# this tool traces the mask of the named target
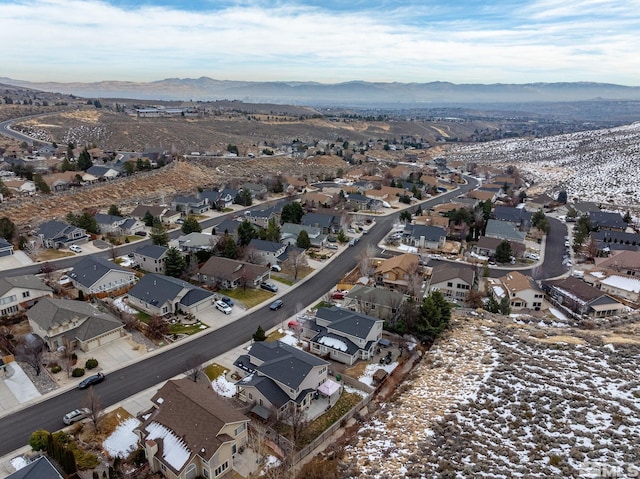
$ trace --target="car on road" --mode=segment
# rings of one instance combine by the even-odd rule
[[[104,381],[105,377],[106,376],[102,373],[98,373],[98,374],[90,376],[85,379],[78,385],[78,389],[85,389],[96,384],[98,384]]]
[[[232,313],[232,309],[228,304],[221,300],[219,300],[215,302],[215,307],[220,311],[228,315]]]
[[[262,282],[260,285],[261,288],[274,293],[278,292],[278,288],[274,283],[268,282]]]
[[[76,253],[80,253],[82,252],[82,248],[80,246],[76,245],[72,245],[68,248],[72,251]]]
[[[147,235],[146,231],[138,231],[134,233],[136,234],[134,235],[141,236],[147,236]]]
[[[280,309],[283,305],[283,301],[279,299],[278,299],[271,303],[270,308],[270,309],[274,311]]]
[[[351,238],[349,242],[349,246],[355,246],[357,244],[358,240],[358,238],[354,237],[355,238]]]
[[[90,416],[92,412],[87,408],[80,408],[72,411],[68,413],[63,416],[63,420],[64,424],[69,425],[82,420]]]

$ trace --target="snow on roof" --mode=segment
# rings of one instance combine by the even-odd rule
[[[349,349],[346,343],[338,339],[324,336],[318,340],[319,343],[332,348],[335,349],[346,352]]]
[[[604,272],[600,271],[593,271],[589,272],[590,275],[597,278],[603,278],[607,275]]]
[[[505,296],[505,292],[503,288],[500,286],[496,285],[492,285],[492,288],[494,295],[500,298],[502,298]]]
[[[640,280],[634,278],[614,275],[602,280],[601,279],[601,283],[609,286],[636,293],[640,293]]]
[[[157,400],[158,405],[159,404],[162,404],[164,401],[165,400],[161,397],[160,396]]]
[[[398,251],[402,251],[410,253],[417,253],[418,251],[419,250],[415,247],[409,245],[403,244],[402,244],[397,247]]]
[[[190,456],[190,451],[182,439],[177,436],[174,432],[162,425],[156,422],[151,422],[146,428],[148,433],[147,438],[152,440],[159,439],[163,439],[163,457],[166,462],[177,471],[180,471]]]

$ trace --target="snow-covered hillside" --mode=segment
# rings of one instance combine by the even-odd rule
[[[591,201],[623,206],[640,204],[640,122],[609,129],[586,131],[535,139],[514,139],[468,145],[451,145],[444,157],[500,167],[514,165],[522,172],[523,176],[534,180],[538,191],[555,192],[566,189],[569,199],[577,198],[581,201]]]

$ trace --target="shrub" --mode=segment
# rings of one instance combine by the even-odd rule
[[[40,429],[32,433],[29,439],[29,444],[34,451],[39,451],[47,449],[47,442],[51,432],[44,430]]]
[[[74,368],[72,372],[72,376],[75,377],[80,377],[84,375],[85,373],[85,369],[83,368]]]
[[[76,353],[72,353],[71,358],[73,360],[77,360],[78,358]]]
[[[89,358],[85,363],[85,365],[86,369],[90,370],[96,368],[98,365],[98,361],[94,358]]]
[[[51,367],[51,373],[55,374],[60,372],[62,369],[62,367],[60,365],[56,364]]]

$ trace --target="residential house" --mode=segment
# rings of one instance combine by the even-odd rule
[[[472,247],[472,252],[477,255],[490,258],[495,256],[497,247],[505,240],[497,238],[485,236],[480,236],[477,241]],[[508,241],[511,247],[511,253],[514,258],[521,258],[526,250],[525,244],[512,241]]]
[[[640,247],[640,234],[616,230],[602,229],[599,231],[595,231],[591,232],[591,239],[595,242],[598,253],[610,253],[611,251],[620,250],[637,251]]]
[[[333,204],[334,200],[334,195],[324,192],[308,191],[302,195],[300,200],[301,204],[309,208],[318,208],[320,207],[325,208],[329,207]]]
[[[597,212],[601,210],[598,204],[593,202],[575,202],[572,206],[577,212],[579,216],[585,215],[589,215],[590,212]]]
[[[592,268],[584,273],[583,281],[595,287],[630,306],[637,308],[640,306],[640,277],[634,277],[626,274],[603,268]]]
[[[542,210],[550,208],[557,201],[545,193],[534,196],[534,197],[526,199],[526,204],[530,210],[535,211],[542,209]]]
[[[308,226],[312,226],[321,228],[324,234],[329,234],[336,233],[340,228],[340,218],[334,215],[319,213],[305,213],[301,220],[301,224]]]
[[[14,247],[12,243],[3,238],[0,238],[0,257],[10,256],[14,254]]]
[[[215,234],[220,237],[227,235],[231,236],[237,243],[238,239],[238,228],[242,222],[226,218],[220,223],[214,226],[212,231],[215,231]]]
[[[499,303],[504,297],[508,298],[511,310],[516,311],[527,309],[541,310],[544,294],[534,284],[530,278],[517,271],[513,271],[499,278],[488,278],[491,293]]]
[[[102,234],[109,234],[109,233],[118,235],[122,234],[122,226],[125,222],[126,218],[120,216],[98,213],[94,217],[99,228]],[[138,221],[138,223],[142,229],[145,225]]]
[[[68,341],[73,349],[78,348],[83,351],[88,352],[118,339],[125,335],[123,323],[111,315],[101,311],[88,302],[42,297],[34,306],[27,310],[26,314],[32,332],[43,339],[51,351],[56,351]]]
[[[165,206],[138,205],[131,214],[132,217],[143,221],[148,211],[154,218],[158,218],[163,224],[170,224],[181,218],[181,214],[179,211],[173,210]]]
[[[554,280],[546,280],[542,281],[542,287],[549,297],[551,302],[565,311],[579,318],[586,316],[598,318],[606,317],[619,314],[624,310],[625,305],[602,291],[575,277],[569,277],[564,279]]]
[[[37,240],[44,248],[55,248],[68,247],[73,244],[86,243],[89,237],[85,229],[70,225],[65,222],[54,220],[42,223],[36,233]]]
[[[476,279],[475,272],[473,268],[455,265],[445,264],[440,264],[432,268],[432,273],[429,281],[428,290],[429,293],[436,290],[441,292],[447,300],[462,304],[466,302],[469,292],[473,287]]]
[[[217,243],[219,237],[210,234],[193,232],[186,235],[182,235],[178,237],[177,241],[179,249],[184,252],[193,253],[200,251],[212,251]]]
[[[409,190],[403,188],[399,188],[386,186],[383,186],[379,189],[373,189],[365,191],[365,195],[370,198],[373,199],[389,203],[391,205],[398,204],[400,197],[406,196],[413,199],[413,193]]]
[[[244,215],[244,219],[262,228],[266,228],[270,220],[274,219],[278,225],[281,221],[279,219],[282,211],[283,203],[281,202],[267,208],[262,209],[246,210]]]
[[[403,230],[402,243],[410,245],[419,248],[426,248],[428,249],[437,250],[445,246],[446,238],[446,232],[444,228],[436,226],[432,226],[412,224],[407,224]]]
[[[164,246],[149,244],[150,245],[145,245],[138,248],[134,251],[134,260],[141,270],[151,273],[157,273],[164,274],[166,269],[165,259],[166,259],[168,248]]]
[[[599,230],[621,231],[621,232],[625,231],[628,225],[623,219],[623,217],[618,213],[602,211],[589,211],[588,215],[591,223],[592,228]]]
[[[309,334],[307,329],[316,333],[310,339],[310,351],[321,356],[327,355],[332,359],[352,366],[359,359],[368,360],[372,358],[378,341],[382,338],[382,334],[384,321],[379,318],[340,308],[334,306],[330,308],[322,307],[316,313],[315,319],[305,324],[305,335]]]
[[[347,292],[342,301],[342,308],[362,313],[387,321],[391,320],[397,317],[400,310],[407,297],[404,293],[384,288],[371,287],[364,285],[357,284]]]
[[[215,190],[205,190],[200,193],[200,197],[206,199],[208,202],[208,204],[213,206],[217,209],[222,211],[227,208],[231,208],[236,197],[238,192],[238,190],[230,188],[226,188],[221,190],[213,189]]]
[[[206,198],[192,196],[176,195],[171,202],[171,208],[186,215],[193,214],[199,215],[209,210],[209,204]]]
[[[81,291],[86,295],[90,294],[105,295],[108,293],[118,292],[129,287],[135,283],[136,279],[135,273],[122,267],[117,264],[106,259],[96,256],[86,256],[78,262],[68,274],[74,287]]]
[[[35,184],[32,180],[18,179],[12,179],[10,180],[4,180],[4,185],[11,191],[13,195],[17,197],[26,196],[31,196],[36,193],[37,189]]]
[[[383,286],[392,290],[396,289],[405,292],[412,290],[412,286],[419,268],[419,258],[416,254],[408,253],[404,253],[384,260],[377,266],[374,273],[376,284]]]
[[[596,267],[603,268],[607,268],[624,274],[630,276],[640,276],[640,252],[636,251],[614,251],[607,257],[597,257],[594,259]]]
[[[112,168],[105,166],[94,165],[89,168],[86,171],[82,176],[83,181],[93,183],[97,181],[102,181],[115,179],[119,176],[119,172]]]
[[[467,196],[475,200],[484,202],[488,200],[493,203],[496,201],[497,196],[496,192],[479,189],[468,191]]]
[[[515,223],[493,219],[489,219],[487,222],[485,232],[485,236],[502,240],[506,240],[512,242],[524,244],[526,237],[526,232],[520,231]]]
[[[6,477],[6,479],[63,479],[68,476],[57,469],[45,454],[38,457],[31,462]]]
[[[248,249],[254,251],[258,256],[260,264],[267,265],[275,265],[281,263],[286,259],[285,252],[288,246],[287,244],[259,239],[252,239],[248,245]]]
[[[287,405],[291,403],[302,409],[307,409],[318,390],[328,379],[329,362],[280,341],[272,342],[254,342],[248,352],[238,357],[234,364],[238,376],[246,376],[236,384],[238,398],[244,402],[254,404],[266,410],[267,418],[271,409],[285,410]]]
[[[263,184],[258,184],[249,182],[245,182],[240,188],[240,190],[247,189],[251,194],[252,199],[260,198],[261,196],[266,195],[268,191],[267,187]]]
[[[306,189],[308,185],[306,180],[297,178],[292,176],[285,175],[283,178],[283,186],[286,192],[291,192],[302,193]]]
[[[24,311],[30,307],[40,298],[46,296],[53,297],[53,290],[48,286],[39,278],[34,275],[23,275],[0,278],[0,316],[4,317],[8,317]]]
[[[234,475],[234,460],[247,444],[249,419],[228,402],[213,391],[208,382],[195,382],[188,378],[169,380],[151,397],[152,407],[138,416],[141,423],[135,430],[143,446],[150,470],[168,479],[193,479],[197,477],[212,478],[230,477]]]
[[[194,314],[211,306],[214,299],[213,293],[176,278],[150,273],[141,278],[137,283],[128,293],[130,305],[152,315],[162,316],[175,313]]]
[[[44,174],[43,179],[47,184],[52,192],[56,192],[68,190],[71,186],[75,184],[80,184],[77,178],[78,172],[74,171],[65,171],[67,172],[62,172],[45,175]]]
[[[213,256],[197,270],[197,277],[198,281],[205,284],[210,287],[225,289],[234,289],[241,287],[258,288],[261,282],[267,281],[270,277],[270,269],[265,266],[253,264],[217,256]]]
[[[285,223],[280,226],[281,242],[288,245],[296,245],[298,237],[301,231],[305,231],[309,237],[312,247],[321,248],[326,244],[327,235],[323,234],[321,228],[290,223]]]
[[[371,209],[372,202],[376,201],[381,204],[381,200],[376,200],[360,193],[350,193],[347,198],[347,204],[348,206],[357,210],[367,210]]]
[[[439,214],[433,214],[427,211],[428,212],[423,212],[423,214],[419,216],[414,216],[413,223],[417,225],[424,225],[440,227],[446,229],[449,227],[449,217],[440,216]]]
[[[497,220],[509,222],[515,224],[520,231],[528,231],[531,225],[531,219],[533,214],[524,208],[496,205],[492,213],[493,218]]]

